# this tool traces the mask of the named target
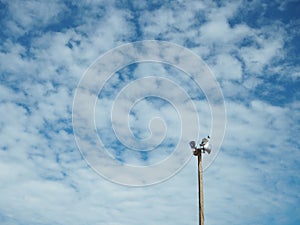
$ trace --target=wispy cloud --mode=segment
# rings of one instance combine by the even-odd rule
[[[197,184],[196,163],[194,158],[175,176],[163,183],[143,188],[129,188],[112,183],[95,173],[83,160],[74,140],[71,115],[73,99],[78,82],[90,64],[107,51],[124,43],[147,39],[166,40],[186,47],[202,57],[214,73],[224,94],[227,111],[227,125],[225,138],[220,153],[214,162],[204,173],[206,223],[217,224],[299,224],[299,145],[299,70],[298,61],[299,19],[294,11],[300,6],[296,1],[277,1],[273,2],[247,1],[216,2],[206,1],[135,2],[113,1],[54,1],[1,1],[0,6],[1,24],[0,71],[0,224],[152,224],[156,223],[171,224],[197,224]],[[202,91],[180,71],[167,66],[150,64],[124,68],[110,79],[96,106],[96,124],[110,149],[121,160],[142,165],[160,161],[172,151],[174,138],[177,134],[179,116],[172,105],[149,98],[145,101],[137,102],[131,110],[130,118],[133,134],[140,137],[150,135],[148,125],[153,115],[163,117],[168,128],[166,136],[171,135],[165,142],[159,154],[154,152],[129,154],[125,150],[118,155],[115,147],[120,143],[110,135],[113,131],[107,115],[119,90],[140,76],[158,76],[171,79],[190,94],[200,112],[201,137],[209,133],[210,111]],[[142,82],[129,93],[138,95],[148,86]],[[154,123],[153,132],[161,133],[161,123]],[[189,108],[185,108],[184,114],[189,115]],[[159,90],[158,82],[153,85]],[[170,93],[174,90],[163,90]]]

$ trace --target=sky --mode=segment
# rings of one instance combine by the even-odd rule
[[[103,224],[107,225],[198,224],[198,200],[197,161],[188,145],[190,138],[200,142],[202,137],[211,136],[212,154],[203,154],[204,211],[206,224],[262,224],[284,224],[295,225],[300,223],[300,122],[300,57],[300,4],[298,0],[250,1],[195,1],[135,1],[115,0],[85,1],[0,0],[0,203],[0,224],[7,225],[88,225]]]

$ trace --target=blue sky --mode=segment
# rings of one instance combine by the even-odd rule
[[[117,184],[97,174],[84,160],[75,141],[72,123],[72,107],[78,84],[89,67],[100,56],[120,45],[136,41],[153,40],[167,41],[186,48],[202,58],[216,78],[222,91],[226,108],[226,130],[222,145],[215,159],[204,171],[205,224],[300,224],[300,168],[299,135],[300,35],[300,3],[296,0],[276,1],[113,1],[77,1],[1,0],[0,5],[1,25],[0,42],[0,223],[6,225],[72,224],[77,225],[104,224],[108,225],[163,224],[198,224],[196,158],[191,158],[180,171],[166,181],[143,187],[131,187]],[[95,106],[95,124],[98,134],[108,151],[118,162],[147,167],[164,159],[173,152],[181,133],[180,120],[189,117],[189,108],[179,112],[171,103],[185,103],[173,89],[158,89],[158,95],[174,97],[171,102],[151,96],[132,103],[129,114],[110,115],[119,93],[136,96],[159,87],[158,83],[140,83],[136,80],[145,76],[154,76],[172,80],[193,99],[199,112],[201,130],[198,139],[210,133],[210,113],[205,94],[181,71],[164,64],[154,63],[139,63],[121,69],[111,76],[98,96],[99,100]],[[129,151],[118,135],[128,134],[128,130],[114,129],[120,125],[125,126],[124,119],[136,139],[152,136],[143,148],[152,149],[152,143],[161,143],[156,150]],[[126,109],[122,104],[117,104],[118,110]],[[136,85],[133,89],[128,88],[132,82]],[[112,171],[110,165],[102,164]],[[163,171],[152,171],[158,174]]]

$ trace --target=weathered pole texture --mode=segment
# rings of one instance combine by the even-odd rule
[[[201,150],[199,151],[198,152],[198,185],[199,191],[198,189],[199,201],[199,225],[204,225],[204,203],[203,186],[203,181],[202,174],[203,176],[202,163],[202,154]]]

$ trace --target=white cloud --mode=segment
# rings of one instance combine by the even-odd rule
[[[7,32],[14,37],[22,36],[33,29],[38,29],[46,25],[51,24],[58,22],[62,12],[65,8],[64,3],[57,1],[45,2],[33,0],[31,1],[16,1],[10,2],[12,1],[4,1],[7,6],[8,14],[10,17],[5,27],[5,33]]]
[[[242,77],[242,66],[240,61],[230,55],[218,55],[216,59],[216,64],[217,65],[213,66],[213,70],[216,71],[215,73],[218,78],[226,80],[237,80],[239,81]]]
[[[131,7],[120,4],[117,9],[112,1],[78,1],[73,3],[76,15],[71,14],[72,8],[67,9],[63,2],[21,1],[6,1],[7,13],[1,24],[3,33],[0,56],[0,140],[0,224],[132,224],[151,224],[155,223],[172,224],[197,224],[197,179],[195,158],[178,174],[164,183],[144,188],[131,188],[113,184],[98,175],[83,161],[74,141],[71,124],[71,109],[74,91],[81,76],[90,63],[106,51],[123,43],[142,38],[148,39],[159,38],[184,45],[190,45],[191,50],[205,58],[214,71],[221,84],[226,99],[227,113],[227,131],[221,153],[204,174],[206,223],[217,224],[268,224],[272,221],[277,224],[288,224],[299,219],[299,174],[299,135],[299,101],[285,103],[283,107],[275,106],[263,99],[259,99],[253,94],[258,86],[268,88],[263,84],[274,71],[283,77],[297,82],[297,65],[277,62],[289,56],[285,44],[288,38],[285,31],[288,27],[270,20],[258,27],[250,26],[245,20],[231,26],[230,21],[245,8],[243,1],[221,4],[218,8],[216,3],[195,1],[183,2],[179,1],[161,2],[161,6],[149,11],[150,3],[145,1],[133,2]],[[132,125],[148,119],[148,111],[159,112],[175,132],[176,126],[170,122],[176,119],[168,107],[153,110],[151,103],[135,109],[140,113]],[[206,136],[210,121],[202,119],[210,116],[206,101],[198,100],[196,105],[201,111],[201,134]],[[152,72],[162,75],[167,69],[139,67],[136,72]],[[173,78],[186,90],[190,83],[177,73]],[[65,15],[75,20],[72,28],[60,22]],[[262,2],[257,1],[246,5],[251,10]],[[46,29],[49,24],[61,26],[55,31]],[[192,96],[204,95],[191,86]],[[108,97],[101,107],[108,108],[112,101]],[[122,79],[116,78],[112,83],[121,86]],[[162,159],[161,155],[153,155],[153,161]],[[184,114],[189,117],[191,108],[186,108]],[[106,112],[102,111],[97,114],[101,119]],[[132,13],[130,7],[141,10]],[[127,70],[128,75],[124,80],[129,82],[130,74]],[[109,124],[105,120],[101,120],[105,127]],[[247,39],[252,40],[246,45],[242,45]],[[137,30],[143,34],[137,37]],[[262,13],[260,20],[266,19]]]
[[[246,69],[249,71],[257,74],[262,72],[264,67],[265,67],[270,64],[272,64],[274,58],[282,57],[282,53],[281,50],[283,46],[283,42],[282,41],[277,39],[273,40],[269,38],[259,38],[258,36],[258,43],[261,47],[243,47],[240,52],[243,59],[246,65]]]

